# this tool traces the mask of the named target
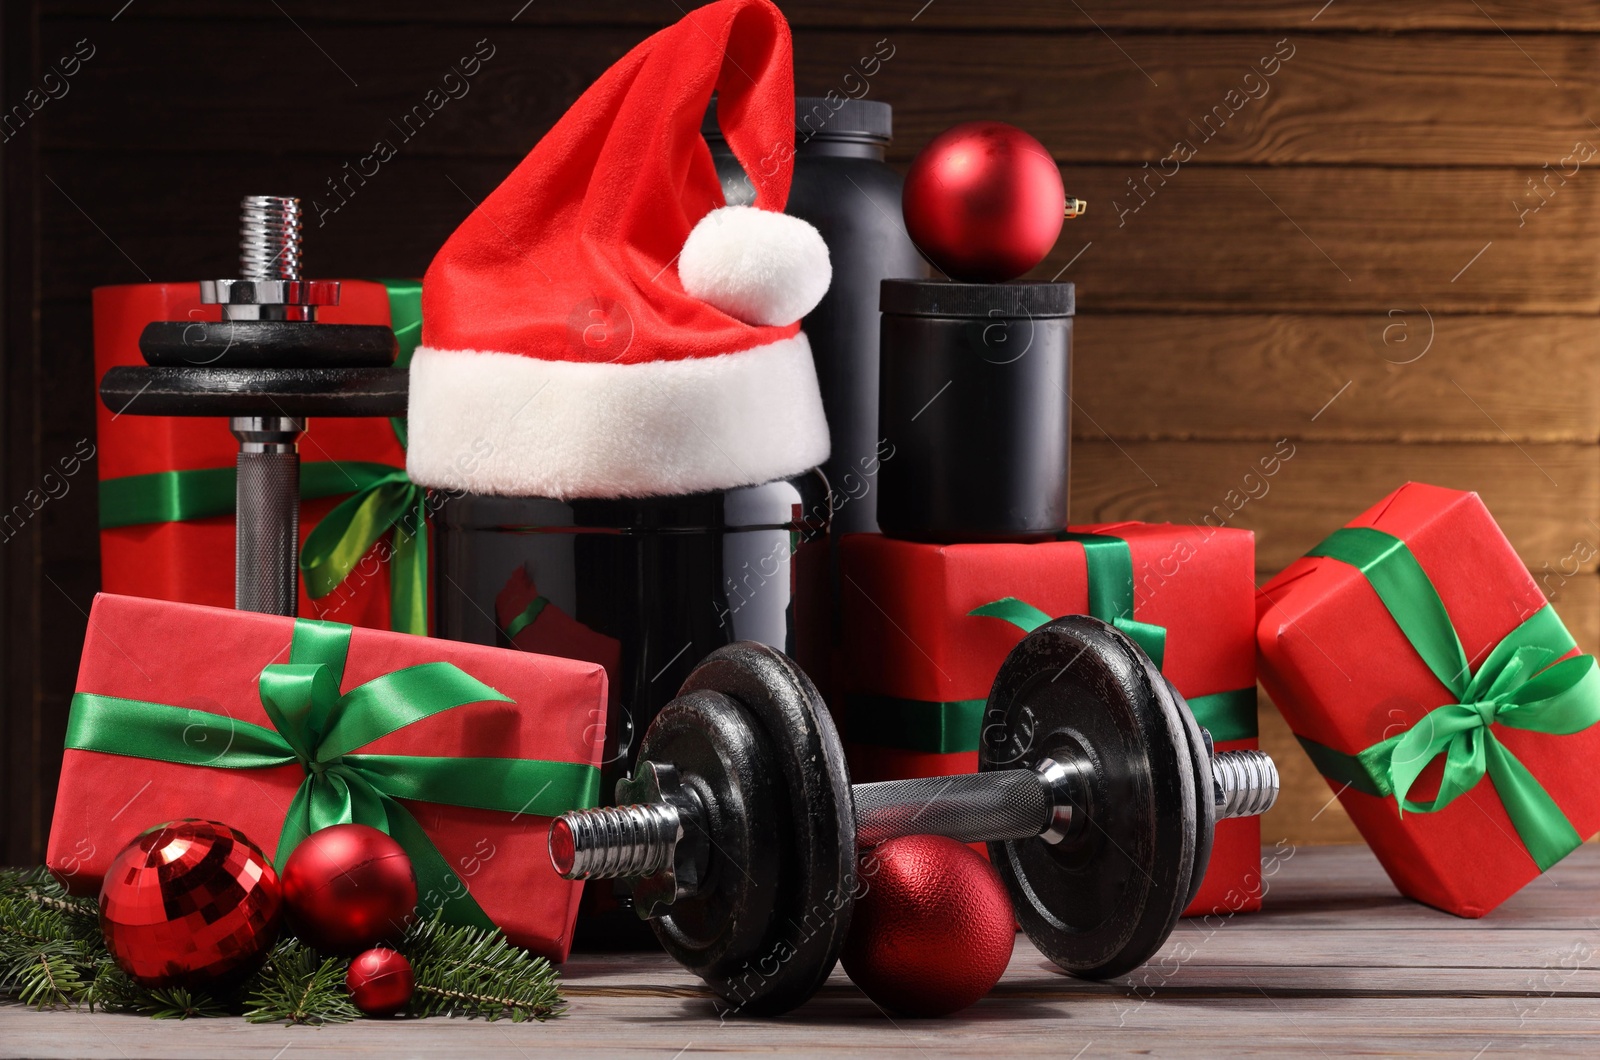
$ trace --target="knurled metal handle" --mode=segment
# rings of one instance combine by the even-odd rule
[[[865,847],[905,835],[926,834],[945,836],[963,842],[1021,839],[1037,836],[1049,829],[1054,808],[1047,782],[1035,771],[1018,769],[985,773],[854,784],[858,843]]]
[[[284,451],[241,452],[237,458],[235,607],[240,610],[288,616],[296,615],[298,579],[299,457],[291,445]]]

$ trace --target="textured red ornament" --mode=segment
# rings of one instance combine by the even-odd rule
[[[373,947],[354,958],[347,973],[347,986],[354,1005],[368,1016],[391,1016],[406,1006],[414,993],[414,973],[409,961],[401,954],[393,950]]]
[[[159,825],[138,836],[116,856],[104,877],[99,902],[101,924],[108,950],[124,971],[145,986],[203,987],[252,972],[278,935],[281,906],[279,880],[268,857],[240,832],[217,822],[186,819]]]
[[[903,210],[909,236],[926,257],[952,279],[973,282],[1003,282],[1021,276],[1045,258],[1057,240],[1064,220],[1066,199],[1060,171],[1048,151],[1032,135],[1004,122],[978,121],[957,125],[933,138],[914,159],[904,183]]]
[[[306,942],[326,953],[354,954],[400,934],[413,916],[419,893],[411,861],[398,842],[376,828],[360,824],[343,824],[321,829],[303,840],[292,852],[282,872],[283,895],[291,929]]]
[[[889,841],[862,855],[859,872],[868,889],[855,905],[841,963],[851,978],[874,1001],[893,1012],[911,1016],[943,1016],[963,1009],[987,994],[1005,971],[1013,949],[1015,924],[1012,906],[996,870],[971,848],[943,836],[909,836]]]

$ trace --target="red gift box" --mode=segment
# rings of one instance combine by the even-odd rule
[[[1592,657],[1577,655],[1573,641],[1477,494],[1412,483],[1394,492],[1264,586],[1258,601],[1262,683],[1402,894],[1461,916],[1482,917],[1600,827],[1600,787],[1591,779],[1600,754],[1600,683]],[[1403,813],[1395,792],[1408,800]]]
[[[300,835],[345,816],[386,829],[405,845],[418,872],[421,914],[440,908],[449,922],[497,924],[511,940],[558,961],[567,954],[582,884],[557,877],[547,854],[549,818],[596,802],[607,685],[604,669],[590,663],[336,624],[102,594],[93,604],[72,710],[46,862],[76,892],[93,893],[118,850],[147,827],[180,817],[214,819],[239,829],[282,862]]]
[[[223,607],[233,605],[235,529],[231,502],[232,478],[238,447],[223,417],[156,417],[117,412],[97,402],[98,467],[101,485],[102,589],[107,592]],[[301,438],[303,503],[300,524],[302,541],[337,504],[380,465],[403,470],[406,454],[389,420],[381,418],[312,418]],[[145,365],[137,343],[146,324],[160,320],[194,320],[196,327],[220,326],[220,307],[200,303],[198,282],[100,287],[93,292],[96,379],[113,366]],[[379,542],[357,566],[355,574],[331,594],[313,602],[300,586],[299,615],[383,628],[390,626],[390,584],[380,562],[389,545]],[[320,322],[391,325],[391,290],[416,289],[412,283],[390,285],[360,280],[342,282],[340,305],[319,310]],[[139,496],[164,487],[196,496],[197,476],[176,487],[170,473],[197,473],[222,495],[225,513],[187,518],[168,510],[145,522],[162,504]]]
[[[1097,614],[1118,591],[1131,603],[1135,640],[1165,629],[1163,671],[1213,732],[1217,750],[1255,749],[1254,540],[1249,530],[1120,522],[1074,529],[1100,557],[1119,558],[1121,586],[1104,584],[1117,568],[1107,568],[1091,587],[1091,555],[1082,539],[1030,544],[919,544],[871,534],[849,535],[841,542],[842,662],[838,679],[845,692],[841,721],[854,780],[869,781],[975,772],[983,705],[1000,665],[1025,632],[1009,622],[970,611],[1012,597],[1047,615]],[[1219,823],[1209,869],[1187,914],[1230,913],[1260,908],[1260,819],[1238,818]]]

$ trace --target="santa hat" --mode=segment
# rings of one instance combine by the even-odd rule
[[[791,46],[787,22],[768,0],[724,0],[699,8],[637,46],[602,76],[448,239],[426,272],[423,289],[423,336],[410,367],[408,472],[421,485],[483,493],[564,498],[682,494],[751,485],[801,472],[826,460],[830,443],[809,346],[797,323],[825,294],[832,275],[826,247],[815,228],[782,213],[791,181],[794,127]],[[757,191],[755,206],[726,206],[700,123],[714,89],[724,137]]]

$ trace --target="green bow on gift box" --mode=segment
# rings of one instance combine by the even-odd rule
[[[73,697],[66,739],[66,749],[92,751],[206,768],[240,770],[271,768],[298,763],[305,774],[287,809],[274,861],[280,869],[303,837],[330,825],[355,822],[374,826],[399,840],[412,860],[423,905],[441,908],[449,922],[489,928],[492,922],[400,799],[548,817],[596,804],[600,771],[589,764],[506,758],[451,757],[362,753],[360,749],[384,736],[441,713],[473,703],[513,701],[449,662],[429,662],[384,674],[340,694],[352,629],[344,624],[296,619],[287,663],[266,665],[258,677],[258,695],[273,728],[181,706],[80,692]]]
[[[849,738],[854,743],[934,753],[970,752],[979,749],[986,699],[934,702],[875,695],[851,695]],[[1065,532],[1058,539],[1083,544],[1087,569],[1089,614],[1114,626],[1140,646],[1159,668],[1163,665],[1167,633],[1166,628],[1134,619],[1135,581],[1130,547],[1125,539],[1105,534]],[[1257,730],[1255,687],[1189,698],[1188,702],[1197,721],[1219,742],[1255,738]],[[1029,633],[1054,618],[1049,614],[1017,598],[1007,596],[969,611],[970,616],[999,618]]]
[[[299,561],[309,597],[322,600],[343,585],[369,550],[386,534],[392,534],[392,546],[384,557],[389,565],[391,589],[391,630],[427,634],[427,507],[425,490],[410,481],[403,468],[368,462],[312,461],[301,464],[300,497],[306,500],[349,494],[307,537]],[[160,472],[109,479],[100,483],[100,528],[180,521],[235,514],[236,470],[232,467]],[[393,329],[399,350],[394,366],[405,368],[421,340],[421,283],[409,280],[386,280]],[[406,421],[396,416],[389,421],[402,447],[407,444]]]
[[[1367,579],[1415,651],[1456,701],[1433,709],[1408,730],[1350,755],[1297,736],[1319,771],[1331,781],[1377,797],[1395,797],[1398,812],[1433,813],[1445,808],[1488,776],[1522,842],[1542,872],[1581,844],[1583,838],[1534,776],[1495,735],[1495,725],[1552,735],[1571,735],[1600,722],[1600,668],[1592,655],[1572,655],[1576,643],[1548,603],[1507,634],[1489,653],[1475,674],[1438,592],[1405,541],[1373,527],[1339,529],[1307,556],[1331,558],[1354,567]],[[1438,793],[1428,803],[1411,800],[1408,794],[1424,770],[1442,754],[1444,762]]]

